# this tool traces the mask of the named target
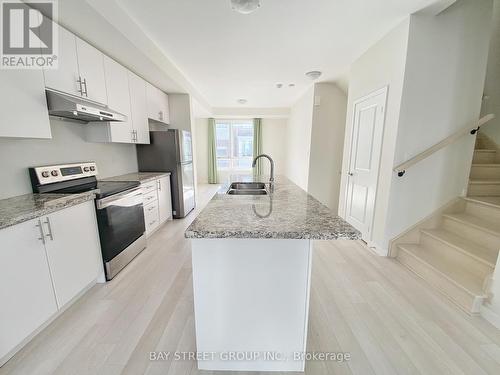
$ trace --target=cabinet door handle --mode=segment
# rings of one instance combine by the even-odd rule
[[[38,220],[38,224],[36,224],[36,227],[38,227],[40,232],[40,237],[38,239],[39,241],[40,239],[45,246],[45,235],[43,231],[42,223],[41,222],[39,218]]]
[[[46,221],[45,224],[47,224],[47,229],[48,227],[49,234],[46,235],[46,237],[49,237],[52,242],[54,239],[53,235],[50,221],[49,217],[46,217]]]
[[[88,93],[87,84],[86,78],[83,79],[83,85],[85,86],[85,90],[82,94],[83,96],[83,94],[87,97],[88,97]]]
[[[77,82],[79,85],[79,89],[77,91],[83,96],[82,80],[80,75],[77,80]]]
[[[161,182],[162,181],[158,180],[158,190],[161,191],[162,190],[161,186]]]

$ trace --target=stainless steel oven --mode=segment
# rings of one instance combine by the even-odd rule
[[[60,165],[54,165],[30,168],[29,171],[34,193],[55,193],[74,194],[91,190],[96,194],[96,202],[95,200],[98,227],[106,279],[110,280],[146,247],[145,226],[143,207],[143,201],[139,182],[107,181],[98,181],[96,177],[98,173],[96,162],[85,162]]]
[[[101,241],[101,246],[106,275],[108,280],[112,278],[127,264],[146,247],[145,228],[142,193],[140,188],[136,188],[124,192],[96,200],[97,216],[99,233]]]

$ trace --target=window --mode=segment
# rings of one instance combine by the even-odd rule
[[[218,170],[227,170],[248,171],[252,169],[253,147],[253,138],[254,128],[252,120],[216,120],[216,144],[217,166]]]

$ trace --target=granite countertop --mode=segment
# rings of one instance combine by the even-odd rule
[[[169,172],[137,172],[106,178],[102,181],[137,181],[141,183],[145,183],[159,178],[165,176],[172,174]]]
[[[1,229],[52,213],[53,212],[73,206],[94,199],[96,194],[92,191],[76,194],[28,194],[0,200],[0,229]]]
[[[185,232],[185,238],[248,238],[277,239],[307,239],[322,240],[345,239],[356,240],[361,238],[360,232],[334,213],[321,203],[285,177],[278,176],[274,185],[274,192],[267,195],[258,196],[230,195],[225,194],[228,185],[224,185],[192,223]],[[268,182],[268,178],[250,178],[254,181]],[[240,182],[247,179],[232,179],[233,182]]]

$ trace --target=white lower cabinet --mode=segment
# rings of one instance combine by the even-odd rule
[[[164,223],[167,220],[172,219],[172,204],[171,193],[170,180],[170,176],[166,176],[158,179],[158,198],[159,216],[159,220],[160,224]]]
[[[81,292],[87,286],[97,278],[99,269],[102,265],[100,255],[100,244],[96,225],[95,210],[92,202],[88,204],[77,205],[51,214],[43,219],[44,230],[47,234],[46,243],[47,255],[54,285],[56,298],[60,308]]]
[[[169,175],[141,184],[143,196],[145,224],[146,228],[146,236],[149,236],[164,223],[168,220],[172,218],[172,205],[171,200],[170,177]]]
[[[0,362],[0,366],[6,361],[8,356],[26,338],[53,315],[57,312],[57,306],[43,242],[40,230],[41,221],[35,219],[10,227],[0,230]]]
[[[0,230],[0,366],[8,360],[42,326],[91,284],[96,281],[103,271],[101,254],[93,200]]]

